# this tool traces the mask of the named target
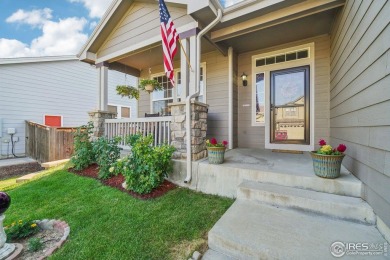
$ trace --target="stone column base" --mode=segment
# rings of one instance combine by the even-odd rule
[[[197,101],[192,101],[191,104],[191,157],[193,161],[199,160],[203,158],[207,157],[206,143],[207,121],[208,105]],[[186,114],[185,110],[186,106],[185,102],[170,103],[169,105],[171,109],[172,121],[170,126],[171,128],[171,144],[177,149],[173,155],[173,159],[186,159],[187,155],[186,145],[187,131],[185,127],[186,121]]]
[[[94,111],[88,112],[90,120],[89,118],[89,120],[93,122],[93,127],[92,139],[97,139],[97,138],[105,135],[105,123],[104,125],[105,119],[111,119],[115,118],[116,114],[108,111],[96,110]]]

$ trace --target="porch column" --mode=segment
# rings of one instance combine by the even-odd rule
[[[189,56],[190,62],[192,69],[189,74],[189,89],[188,94],[187,96],[192,94],[195,93],[196,89],[195,83],[196,81],[196,49],[197,43],[196,39],[196,35],[189,37],[190,47],[190,54]]]
[[[173,155],[173,159],[187,159],[187,154],[186,143],[187,131],[191,131],[191,157],[193,161],[199,160],[207,156],[206,143],[207,120],[208,110],[208,105],[197,101],[192,101],[191,106],[192,114],[190,119],[191,121],[191,129],[187,130],[185,126],[186,116],[186,103],[182,102],[172,103],[168,105],[171,107],[172,119],[170,126],[171,132],[171,143],[176,149]]]
[[[233,149],[233,48],[229,46],[228,53],[228,97],[228,147],[229,149]]]
[[[107,111],[108,97],[108,68],[107,64],[105,62],[101,63],[95,65],[98,70],[98,110],[105,111]]]
[[[181,53],[181,62],[180,60],[181,68],[181,86],[182,90],[180,98],[182,102],[183,101],[184,101],[188,95],[189,81],[189,66],[188,66],[186,57],[183,51],[183,50],[184,49],[188,57],[189,53],[190,55],[189,41],[186,39],[182,39],[181,41],[183,46],[183,49],[182,50],[180,47]]]
[[[105,135],[105,119],[111,119],[115,117],[115,114],[107,111],[108,109],[108,64],[104,62],[103,63],[95,64],[98,72],[98,96],[97,109],[93,111],[89,112],[89,121],[93,122],[92,139],[96,139],[97,138]]]

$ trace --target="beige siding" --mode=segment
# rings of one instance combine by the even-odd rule
[[[135,45],[147,40],[152,36],[160,35],[160,25],[159,10],[157,2],[155,4],[141,3],[137,2],[132,5],[113,31],[112,32],[98,52],[98,57],[102,57],[123,49],[132,45]],[[170,5],[169,10],[176,27],[177,28],[193,21],[193,20],[187,13],[185,8],[178,8]]]
[[[390,2],[385,0],[365,1],[347,1],[345,8],[340,14],[332,30],[331,41],[331,65],[330,122],[331,130],[330,135],[332,144],[344,143],[348,146],[347,155],[342,163],[365,184],[365,193],[364,197],[383,221],[390,227],[390,143],[388,142],[390,134],[390,118],[389,114],[390,108],[390,50]]]
[[[219,141],[224,140],[228,140],[228,57],[225,57],[217,51],[202,55],[202,62],[206,62],[207,72],[207,77],[206,81],[207,87],[207,103],[209,104],[208,123],[208,127],[207,134],[208,138],[215,137]]]
[[[260,50],[250,52],[239,55],[238,60],[238,69],[239,73],[245,72],[248,76],[248,87],[242,87],[241,80],[238,89],[238,147],[264,148],[264,140],[265,130],[263,126],[251,126],[252,106],[252,60],[252,56],[304,44],[314,42],[315,56],[314,79],[315,103],[314,141],[322,138],[329,139],[329,99],[330,83],[329,78],[330,70],[329,66],[330,60],[330,41],[328,35],[314,38],[288,44],[276,47]]]

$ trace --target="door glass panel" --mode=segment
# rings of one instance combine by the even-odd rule
[[[264,93],[264,73],[259,73],[257,74],[256,75],[256,123],[264,123],[265,102]]]
[[[308,65],[304,67],[295,68],[279,71],[271,72],[271,142],[280,143],[308,143],[310,130],[308,122],[309,118],[309,106],[308,102],[309,98],[309,70]]]

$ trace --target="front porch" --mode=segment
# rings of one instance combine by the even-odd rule
[[[188,187],[209,194],[215,194],[233,198],[237,198],[237,188],[243,181],[251,181],[267,183],[316,191],[356,197],[361,197],[362,193],[362,182],[358,179],[342,166],[341,173],[341,177],[331,180],[318,177],[314,175],[312,161],[308,152],[301,154],[277,153],[270,150],[245,148],[235,148],[237,149],[228,150],[225,155],[225,162],[219,165],[209,164],[207,158],[198,161],[192,162],[192,180]],[[183,187],[186,174],[186,162],[181,160],[175,160],[175,165],[174,172],[168,178]]]

